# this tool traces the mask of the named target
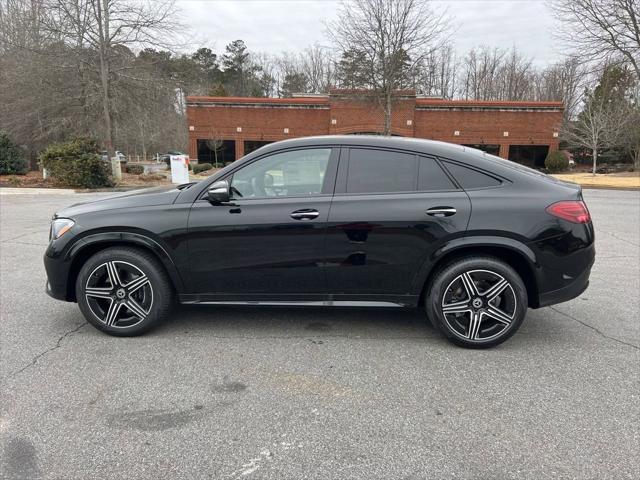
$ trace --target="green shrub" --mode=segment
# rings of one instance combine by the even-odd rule
[[[127,172],[131,174],[138,175],[140,175],[144,173],[144,167],[143,165],[133,164],[128,164],[126,168]]]
[[[560,151],[553,151],[548,154],[545,160],[545,167],[549,173],[556,173],[560,172],[565,171],[569,168],[569,161],[565,153]]]
[[[12,141],[6,132],[0,131],[0,175],[23,175],[27,173],[28,169],[28,163],[19,147]]]
[[[205,171],[210,170],[213,166],[209,163],[204,163],[200,164],[194,164],[193,167],[193,172],[194,174],[198,174]]]
[[[40,164],[49,171],[53,179],[58,183],[65,186],[77,188],[96,188],[113,186],[113,181],[110,174],[111,170],[111,164],[102,160],[95,140],[89,138],[81,137],[64,143],[52,144],[43,151],[40,156]]]
[[[45,163],[52,159],[54,159],[79,156],[83,154],[99,154],[99,149],[96,141],[89,137],[76,137],[69,141],[61,143],[50,144],[40,156],[40,160],[43,167],[48,168]]]

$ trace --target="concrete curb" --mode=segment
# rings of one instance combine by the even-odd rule
[[[613,186],[600,186],[586,185],[582,185],[583,190],[584,189],[605,190],[610,190],[631,191],[640,191],[640,187],[635,187]]]
[[[16,188],[12,187],[0,187],[0,195],[21,195],[28,194],[32,195],[47,194],[69,195],[74,194],[106,193],[119,193],[148,188],[152,188],[154,187],[141,186],[143,187],[134,186],[130,187],[121,187],[98,189],[75,189],[23,187]]]
[[[33,195],[44,194],[58,194],[63,195],[76,194],[75,190],[71,189],[42,188],[20,188],[2,187],[0,190],[0,195],[14,195],[29,194]]]

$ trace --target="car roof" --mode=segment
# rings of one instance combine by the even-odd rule
[[[292,139],[284,140],[269,144],[259,149],[260,153],[279,149],[301,147],[329,145],[362,146],[370,147],[393,148],[447,157],[456,157],[465,151],[466,147],[459,145],[439,141],[416,138],[412,138],[393,136],[371,135],[325,135],[321,136],[300,137]]]
[[[518,178],[526,178],[555,183],[553,178],[536,171],[530,168],[471,147],[440,141],[409,137],[360,134],[355,135],[332,135],[301,137],[279,141],[264,146],[254,151],[245,158],[249,160],[261,155],[284,149],[301,147],[314,147],[326,145],[337,146],[358,146],[372,148],[387,148],[410,151],[415,153],[428,155],[450,160],[454,160],[473,167],[479,168],[508,179]]]
[[[470,147],[439,141],[416,138],[412,138],[376,135],[326,135],[320,136],[301,137],[274,142],[263,146],[246,155],[241,159],[229,164],[215,174],[207,181],[203,181],[199,188],[185,190],[181,196],[185,202],[192,201],[199,196],[207,186],[257,158],[283,150],[308,147],[337,146],[359,146],[371,148],[389,148],[438,157],[447,160],[453,160],[488,173],[499,176],[511,182],[517,178],[530,182],[541,183],[548,185],[563,183],[529,168]]]

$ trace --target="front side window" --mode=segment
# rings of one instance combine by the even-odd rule
[[[406,154],[392,151],[356,148],[350,149],[346,193],[376,193],[407,192],[416,190],[416,174],[417,167],[416,156],[412,154]]]
[[[279,153],[260,159],[235,172],[231,181],[232,195],[236,198],[267,198],[312,196],[321,194],[324,180],[331,154],[331,148],[321,148],[317,149],[297,150]]]

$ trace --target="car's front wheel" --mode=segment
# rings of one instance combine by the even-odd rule
[[[466,257],[446,266],[436,274],[430,286],[426,300],[427,315],[432,322],[449,340],[458,345],[471,348],[487,348],[503,342],[515,333],[524,319],[528,307],[527,292],[522,280],[515,270],[504,262],[492,257]]]
[[[120,336],[131,336],[143,334],[168,316],[173,302],[173,289],[165,270],[155,257],[146,251],[127,247],[117,247],[106,249],[97,253],[87,260],[79,272],[76,283],[76,296],[80,309],[88,321],[98,329],[108,334]]]

